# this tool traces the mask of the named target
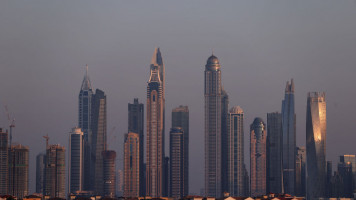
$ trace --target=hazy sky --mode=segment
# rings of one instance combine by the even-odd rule
[[[42,135],[49,134],[51,144],[57,143],[68,146],[68,133],[78,122],[78,96],[87,63],[93,87],[102,89],[107,93],[108,129],[109,148],[118,151],[117,167],[122,168],[123,135],[127,130],[127,104],[137,96],[141,102],[146,102],[146,84],[149,77],[149,64],[155,47],[160,47],[166,69],[166,152],[168,156],[168,141],[172,107],[188,104],[190,112],[190,178],[191,192],[198,192],[204,185],[204,98],[203,89],[205,63],[213,50],[222,65],[222,82],[230,98],[230,107],[239,105],[245,110],[245,162],[249,167],[249,126],[255,117],[262,117],[265,121],[267,112],[280,111],[286,82],[294,77],[297,124],[297,145],[305,145],[306,96],[308,91],[325,91],[327,104],[327,159],[336,163],[340,154],[356,154],[356,133],[354,129],[356,114],[355,102],[356,96],[356,0],[294,0],[194,1],[94,1],[88,0],[62,1],[26,1],[0,0],[0,126],[7,127],[8,123],[3,105],[7,104],[10,112],[16,119],[13,141],[30,146],[30,193],[35,191],[35,156],[46,148]]]

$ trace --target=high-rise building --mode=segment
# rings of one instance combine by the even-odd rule
[[[9,162],[8,166],[9,170],[8,169],[9,175],[9,183],[8,194],[15,196],[20,199],[21,199],[28,195],[29,193],[29,148],[26,146],[20,145],[12,145],[10,150],[9,148]]]
[[[115,174],[116,169],[115,162],[116,156],[116,152],[111,150],[106,150],[102,152],[103,158],[103,196],[106,197],[114,198],[116,193],[115,189],[116,183],[116,172]]]
[[[296,166],[296,179],[295,194],[298,196],[305,196],[306,194],[306,151],[305,147],[297,147]]]
[[[327,161],[326,166],[326,188],[325,197],[329,197],[327,198],[333,197],[333,192],[332,194],[333,187],[332,183],[333,175],[332,165],[332,161]]]
[[[91,173],[94,178],[95,190],[96,194],[102,194],[103,190],[104,183],[103,174],[103,157],[102,152],[107,150],[106,144],[107,138],[106,131],[107,127],[106,112],[106,95],[102,90],[96,89],[95,95],[93,95],[92,102],[92,127],[91,129],[92,133],[91,156],[94,163],[94,167],[95,171]]]
[[[164,179],[168,177],[163,177],[164,171],[164,160],[165,156],[164,147],[164,120],[165,114],[164,110],[165,106],[165,85],[164,66],[160,50],[159,48],[156,48],[151,62],[150,69],[150,75],[147,87],[147,141],[146,152],[147,156],[146,165],[146,196],[158,197],[163,196],[165,192],[164,189]]]
[[[254,197],[266,194],[266,139],[267,135],[265,124],[261,118],[255,118],[253,122],[250,127],[250,171],[251,175],[250,180],[250,188],[251,196]]]
[[[227,156],[227,166],[228,164],[227,173],[227,178],[228,182],[227,185],[228,187],[226,192],[230,193],[231,196],[242,196],[249,195],[245,193],[246,188],[244,174],[245,167],[244,164],[244,129],[243,125],[244,121],[244,111],[238,106],[236,106],[231,108],[227,116],[227,128],[228,134],[227,139],[228,143],[227,145],[228,149]]]
[[[204,90],[205,102],[205,168],[205,188],[206,196],[215,197],[222,197],[222,138],[221,132],[222,118],[221,120],[222,112],[222,94],[221,73],[219,61],[216,56],[213,55],[208,58],[207,63],[205,67],[205,86]]]
[[[323,197],[325,196],[326,170],[326,108],[325,93],[311,92],[308,95],[307,102],[306,125],[306,141],[307,163],[307,172],[308,176],[307,181],[307,199],[313,199]]]
[[[170,133],[170,168],[169,166],[170,171],[169,176],[170,174],[170,192],[170,196],[176,199],[181,199],[184,195],[184,177],[184,160],[184,130],[180,127],[172,127]]]
[[[229,97],[226,91],[222,88],[221,111],[221,161],[222,161],[221,166],[221,173],[222,189],[222,193],[226,192],[229,190],[228,181],[228,150],[229,152],[228,145],[228,134],[229,134],[227,126],[229,107]]]
[[[355,192],[356,188],[356,156],[354,155],[344,155],[340,156],[340,162],[345,163],[350,163],[352,167],[353,181],[353,189]]]
[[[339,197],[342,197],[353,198],[354,187],[355,183],[354,182],[354,178],[353,174],[355,163],[355,155],[342,155],[344,156],[340,156],[340,161],[338,164],[338,172],[342,178],[343,184],[343,195]]]
[[[291,83],[287,82],[285,90],[285,97],[282,103],[282,135],[283,141],[282,139],[283,145],[282,155],[283,177],[283,185],[284,193],[294,195],[295,193],[295,176],[296,154],[296,117],[294,109],[294,83],[292,78]]]
[[[46,154],[44,153],[39,153],[36,157],[36,193],[43,194],[44,182],[44,178],[45,162],[45,158]]]
[[[57,144],[55,145],[49,145],[46,150],[45,169],[45,178],[44,191],[44,195],[48,196],[51,198],[64,198],[66,197],[65,192],[65,149],[64,147]]]
[[[94,189],[94,176],[91,174],[94,170],[94,161],[92,160],[91,153],[92,133],[91,127],[92,119],[91,120],[92,114],[92,102],[93,92],[90,81],[88,73],[88,65],[86,65],[86,71],[81,87],[79,94],[78,113],[78,127],[81,128],[84,134],[84,166],[83,171],[84,169],[83,180],[83,189],[88,191]]]
[[[282,166],[282,118],[281,113],[275,112],[271,113],[267,113],[267,134],[268,132],[267,139],[267,177],[266,182],[267,180],[267,193],[279,193],[279,194],[283,193],[283,178],[282,171],[283,173]]]
[[[8,131],[4,132],[2,128],[0,128],[0,195],[4,195],[8,193]]]
[[[84,137],[83,133],[81,129],[82,128],[73,128],[71,134],[70,132],[69,145],[70,150],[69,155],[69,185],[70,193],[73,193],[77,191],[83,191],[84,177]]]
[[[139,196],[145,196],[145,183],[144,174],[145,172],[143,171],[144,167],[144,106],[141,102],[140,104],[137,98],[135,98],[133,104],[128,103],[128,132],[131,133],[129,132],[137,133],[139,137],[139,156],[138,154],[139,160],[139,185]]]
[[[124,197],[139,197],[140,195],[140,179],[139,175],[141,170],[139,160],[140,162],[140,138],[138,133],[130,132],[126,134],[125,133],[124,152]]]
[[[117,196],[122,197],[124,194],[124,174],[123,170],[119,169],[118,171],[117,169]]]
[[[188,106],[180,106],[178,107],[173,109],[172,112],[172,127],[180,127],[183,129],[184,145],[184,167],[183,171],[184,177],[183,182],[184,190],[183,196],[187,196],[189,193],[189,111]]]

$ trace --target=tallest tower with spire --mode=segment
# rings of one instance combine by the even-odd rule
[[[147,139],[146,154],[147,152],[146,161],[146,196],[158,197],[165,195],[164,187],[165,189],[164,164],[165,153],[164,150],[164,142],[165,102],[165,81],[164,66],[160,50],[159,48],[156,48],[153,56],[151,61],[150,70],[150,75],[147,86]]]
[[[84,182],[83,189],[86,190],[93,190],[92,182],[91,178],[91,172],[90,167],[92,163],[91,160],[91,152],[90,148],[92,131],[91,132],[92,100],[93,92],[90,81],[88,73],[88,65],[86,65],[86,71],[81,87],[79,94],[78,119],[78,127],[81,128],[84,134],[84,162],[83,177],[84,175],[83,184]]]

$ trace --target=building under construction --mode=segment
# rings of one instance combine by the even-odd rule
[[[22,199],[23,198],[29,194],[29,148],[20,144],[16,145],[12,145],[10,149],[9,150],[8,171],[9,179],[8,190],[8,194],[9,194],[18,198],[18,199]]]

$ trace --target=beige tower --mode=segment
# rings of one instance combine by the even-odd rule
[[[165,105],[164,90],[164,67],[160,50],[156,48],[151,62],[150,69],[150,75],[147,87],[147,142],[146,151],[147,155],[146,166],[146,196],[158,197],[166,195],[166,191],[164,191],[164,183],[166,182],[163,175],[164,171],[164,155],[165,157],[164,148],[164,118],[165,114],[164,109]]]
[[[126,134],[125,133],[124,154],[124,197],[139,197],[140,187],[139,189],[140,183],[140,179],[139,175],[140,169],[140,162],[139,164],[140,159],[139,157],[140,147],[139,140],[140,142],[139,134],[137,133],[130,132]]]

